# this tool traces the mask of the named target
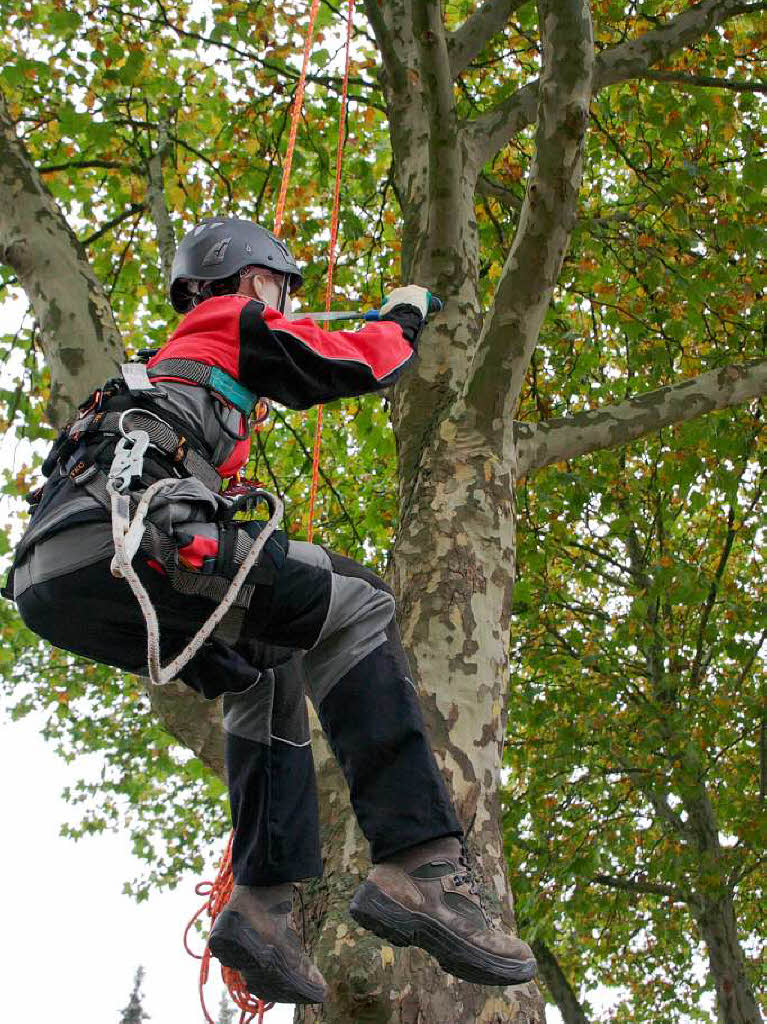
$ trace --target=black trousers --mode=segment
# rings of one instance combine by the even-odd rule
[[[236,642],[208,644],[180,675],[189,685],[211,698],[223,693],[227,776],[233,827],[233,873],[238,884],[268,885],[322,875],[317,800],[306,700],[309,696],[348,784],[352,805],[374,863],[431,838],[463,834],[432,752],[394,617],[394,601],[389,589],[371,570],[317,545],[285,540],[284,535],[267,543],[255,592]],[[77,544],[77,526],[34,548],[16,601],[25,624],[57,647],[139,674],[146,674],[146,629],[140,609],[126,582],[110,575],[110,558],[52,578],[45,570],[53,543]],[[138,555],[134,563],[159,615],[163,663],[184,647],[213,609],[210,600],[178,593]],[[247,529],[256,534],[261,526],[253,522]]]

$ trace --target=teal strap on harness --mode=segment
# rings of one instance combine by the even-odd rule
[[[210,367],[209,386],[224,397],[234,406],[248,416],[252,413],[258,403],[259,398],[224,371],[217,367]]]
[[[150,376],[178,378],[208,388],[223,398],[247,417],[251,415],[260,398],[219,367],[212,366],[195,360],[179,358],[170,358],[159,362],[149,368]]]

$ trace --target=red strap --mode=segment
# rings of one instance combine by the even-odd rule
[[[216,555],[219,549],[218,540],[200,535],[195,535],[191,542],[178,549],[179,560],[187,567],[201,570],[205,560]]]

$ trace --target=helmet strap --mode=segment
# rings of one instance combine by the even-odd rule
[[[289,288],[289,277],[287,274],[283,274],[279,302],[279,313],[284,314],[285,310],[285,306]]]

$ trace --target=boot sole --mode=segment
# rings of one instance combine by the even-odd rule
[[[433,918],[415,911],[409,910],[392,899],[371,882],[364,882],[357,890],[350,905],[350,914],[356,922],[366,929],[397,946],[418,946],[436,958],[443,970],[466,981],[487,985],[510,985],[527,983],[536,975],[537,965],[535,959],[523,960],[501,957],[482,950],[466,941]]]
[[[241,915],[235,911],[224,910],[216,920],[208,942],[211,954],[225,966],[241,971],[251,994],[266,1002],[293,1003],[306,1004],[323,1002],[327,996],[327,990],[306,980],[290,968],[280,950],[276,946],[263,942],[253,928],[247,925]]]

